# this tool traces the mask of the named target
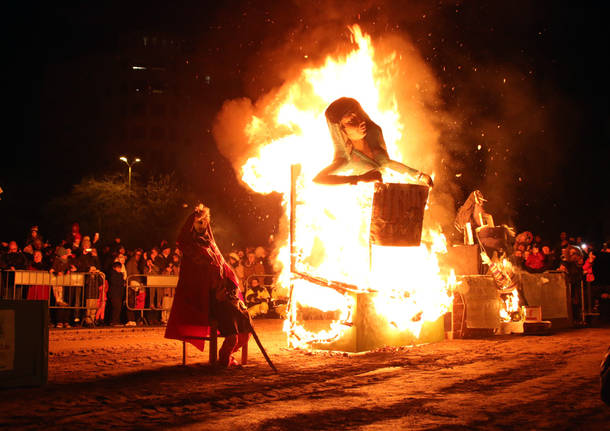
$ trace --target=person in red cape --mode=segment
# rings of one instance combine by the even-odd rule
[[[237,365],[232,354],[248,342],[249,334],[249,318],[239,288],[239,282],[232,268],[224,259],[215,242],[210,225],[210,213],[208,208],[200,204],[192,214],[187,218],[178,235],[178,244],[183,253],[183,259],[172,307],[165,331],[165,337],[189,342],[203,352],[204,340],[191,338],[210,336],[210,321],[216,321],[219,335],[225,338],[219,352],[219,362],[225,366]]]

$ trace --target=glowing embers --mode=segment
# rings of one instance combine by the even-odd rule
[[[355,305],[355,297],[347,292],[341,293],[331,288],[321,286],[302,280],[296,279],[293,283],[288,319],[284,323],[284,331],[289,334],[289,346],[294,347],[308,348],[315,344],[328,344],[336,341],[353,327],[353,313]]]
[[[341,293],[330,288],[317,286],[297,280],[298,289],[294,292],[289,317],[283,329],[289,334],[289,346],[298,348],[334,350],[353,352],[367,351],[386,346],[402,346],[439,341],[445,337],[443,314],[431,321],[424,320],[421,312],[412,317],[418,320],[418,335],[408,329],[400,328],[393,322],[388,321],[397,316],[399,312],[393,316],[385,310],[381,313],[378,309],[378,300],[381,293],[347,291]],[[406,316],[409,310],[402,310],[402,314]],[[400,308],[400,302],[391,301]]]
[[[299,242],[299,261],[294,275],[288,319],[285,326],[292,347],[355,351],[369,350],[387,345],[407,345],[441,340],[444,336],[443,316],[451,308],[455,274],[439,269],[437,254],[446,252],[445,237],[438,232],[425,232],[425,241],[418,247],[387,247],[367,244],[368,211],[351,211],[337,219],[328,216],[328,208],[317,208],[313,212],[336,223],[358,227],[355,231],[341,229],[336,242],[309,239]],[[316,223],[304,223],[303,214],[297,210],[301,226],[306,225],[308,230],[296,232],[307,237],[315,230]],[[331,256],[337,257],[333,271],[324,271]],[[341,239],[346,237],[359,240],[345,248]],[[325,219],[324,228],[337,235],[329,221]],[[344,282],[332,281],[325,273],[332,273]],[[352,203],[359,201],[350,195]],[[361,214],[364,220],[359,220],[356,214]],[[311,259],[314,254],[319,259]],[[361,188],[360,193],[368,192]]]
[[[390,247],[372,246],[372,272],[375,286],[378,293],[372,298],[377,314],[393,326],[402,331],[407,330],[418,337],[425,322],[433,322],[450,310],[452,302],[452,289],[455,282],[455,277],[452,272],[441,274],[436,253],[423,244],[418,247]],[[444,237],[436,235],[437,241],[443,241]]]
[[[484,252],[481,253],[482,263],[489,265],[489,271],[493,278],[500,293],[500,298],[502,305],[500,309],[500,317],[504,322],[519,321],[523,320],[523,313],[520,304],[518,289],[518,285],[514,269],[511,263],[505,258],[499,259],[495,257],[491,258]]]
[[[510,293],[501,294],[500,297],[502,301],[502,307],[500,310],[500,315],[501,319],[505,322],[515,321],[519,321],[523,320],[523,314],[522,309],[520,305],[519,296],[517,289],[513,289]]]

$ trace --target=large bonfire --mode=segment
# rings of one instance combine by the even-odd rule
[[[376,54],[370,36],[363,34],[358,26],[352,26],[351,31],[353,50],[341,58],[327,58],[321,67],[302,70],[298,78],[285,85],[249,118],[245,131],[249,146],[257,150],[241,167],[240,177],[254,191],[260,193],[281,192],[287,220],[291,217],[293,226],[291,238],[280,244],[277,260],[281,263],[282,271],[278,281],[290,297],[288,315],[285,326],[291,347],[306,347],[329,343],[341,338],[353,325],[355,294],[369,295],[378,319],[395,331],[407,331],[417,338],[424,323],[437,321],[449,308],[452,302],[452,276],[449,268],[439,268],[437,254],[446,252],[445,240],[439,228],[424,227],[421,245],[416,247],[394,247],[371,245],[369,236],[374,185],[370,183],[334,186],[315,184],[312,178],[333,159],[333,147],[324,116],[324,112],[329,103],[340,97],[351,97],[357,99],[368,114],[382,128],[390,158],[418,168],[427,155],[423,153],[418,161],[406,152],[407,144],[417,139],[416,130],[406,130],[405,111],[401,113],[399,99],[395,92],[404,76],[397,68],[399,53],[391,52],[381,58]],[[335,322],[320,331],[308,327],[299,314],[302,309],[314,309],[334,313]],[[412,183],[414,179],[390,170],[382,172],[384,183]]]

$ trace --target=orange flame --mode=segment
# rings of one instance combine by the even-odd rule
[[[439,269],[437,254],[447,251],[444,236],[438,231],[424,231],[424,243],[419,247],[369,247],[369,236],[373,190],[373,184],[331,186],[319,185],[312,182],[313,177],[333,160],[333,146],[323,114],[329,103],[340,97],[352,97],[358,100],[366,112],[382,127],[390,159],[404,160],[399,146],[404,130],[397,107],[396,96],[391,92],[394,76],[389,72],[396,53],[376,62],[371,38],[363,33],[357,25],[350,29],[356,48],[344,58],[336,59],[328,57],[322,67],[303,70],[298,78],[282,88],[260,116],[252,116],[246,128],[249,144],[257,148],[257,154],[246,161],[241,168],[241,179],[258,193],[280,192],[284,197],[284,206],[287,210],[291,186],[290,165],[299,164],[302,171],[296,185],[297,192],[295,245],[297,270],[318,277],[358,286],[359,292],[373,292],[376,311],[398,330],[408,330],[417,336],[424,322],[436,320],[449,309],[452,301],[450,276]],[[283,244],[278,257],[284,267],[278,282],[286,289],[293,284],[289,316],[285,328],[292,346],[307,346],[313,342],[327,342],[337,339],[351,324],[353,301],[350,296],[300,280],[292,280],[289,268],[290,254],[288,244]],[[339,310],[340,318],[324,333],[314,333],[306,330],[296,319],[297,304],[324,310]],[[412,179],[403,174],[387,170],[382,173],[385,182],[408,182]]]
[[[505,258],[499,259],[495,257],[492,259],[483,251],[481,255],[483,263],[489,265],[491,275],[494,279],[496,284],[502,293],[501,298],[501,307],[499,311],[500,317],[504,322],[509,322],[514,319],[514,313],[520,311],[519,296],[517,288],[517,284],[514,278],[515,274],[514,269],[510,261]]]
[[[500,310],[500,315],[501,319],[505,322],[509,322],[514,320],[513,313],[517,312],[521,310],[519,303],[519,297],[517,289],[514,289],[507,295],[503,301],[503,306]]]

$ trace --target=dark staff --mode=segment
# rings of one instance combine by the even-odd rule
[[[256,343],[264,357],[267,362],[274,372],[278,372],[276,368],[269,357],[260,340],[252,325],[251,319],[246,307],[244,303],[240,300],[238,305],[240,310],[244,315],[246,317],[248,330],[252,335]]]

